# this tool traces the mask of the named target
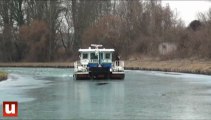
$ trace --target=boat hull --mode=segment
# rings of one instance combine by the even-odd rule
[[[123,72],[112,72],[110,75],[110,79],[119,79],[123,80],[125,77],[125,73]]]
[[[73,77],[77,80],[86,80],[91,79],[89,73],[87,72],[79,72],[75,73]]]
[[[111,68],[97,67],[91,67],[93,68],[89,68],[89,73],[91,78],[94,79],[108,79],[110,75],[110,71],[108,70]]]
[[[119,80],[123,80],[125,76],[124,72],[108,72],[110,73],[103,72],[105,73],[101,72],[97,73],[85,72],[76,72],[74,75],[75,80],[88,80],[92,79],[97,80],[112,79]]]

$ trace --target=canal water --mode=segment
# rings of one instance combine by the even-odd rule
[[[109,80],[99,81],[95,80],[89,81],[84,80],[82,81],[77,81],[73,80],[73,69],[43,68],[0,68],[0,70],[3,70],[9,73],[9,79],[6,81],[0,82],[0,119],[7,119],[2,117],[2,101],[19,101],[19,110],[18,119],[129,119],[205,119],[211,119],[211,76],[188,74],[163,72],[143,71],[126,71],[126,76],[125,80]]]

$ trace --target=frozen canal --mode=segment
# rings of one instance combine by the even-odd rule
[[[0,69],[10,73],[7,81],[0,82],[0,113],[2,113],[2,101],[19,101],[19,119],[96,119],[173,119],[211,119],[211,76],[160,72],[138,71],[126,71],[126,77],[124,81],[107,80],[105,81],[74,81],[72,77],[73,69],[36,68],[0,68]],[[108,84],[98,84],[103,82]],[[2,114],[0,114],[0,119],[2,118]]]

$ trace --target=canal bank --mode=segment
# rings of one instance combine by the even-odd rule
[[[125,63],[125,69],[130,70],[139,70],[156,71],[175,72],[186,73],[203,74],[207,75],[211,75],[211,61],[207,60],[191,60],[183,59],[180,59],[176,60],[126,60]],[[53,62],[51,63],[0,63],[0,67],[31,67],[50,68],[73,68],[73,62]]]
[[[207,60],[191,60],[183,59],[180,59],[176,60],[130,60],[125,62],[126,66],[126,69],[135,70],[139,70],[156,71],[173,72],[187,73],[200,74],[211,75],[211,61]]]
[[[5,72],[0,71],[0,82],[7,79],[8,77],[7,78],[8,74]]]

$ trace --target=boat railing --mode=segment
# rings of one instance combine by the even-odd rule
[[[113,64],[114,67],[120,67],[124,68],[124,61],[114,61]]]
[[[98,59],[90,59],[90,61],[88,62],[93,63],[98,63]]]
[[[102,59],[102,63],[110,63],[113,62],[109,59]]]
[[[76,60],[74,63],[74,71],[77,71],[78,63]]]
[[[87,69],[86,65],[79,64],[81,63],[79,61],[75,61],[74,64],[74,71],[77,72],[77,71],[86,72],[87,70]]]

